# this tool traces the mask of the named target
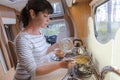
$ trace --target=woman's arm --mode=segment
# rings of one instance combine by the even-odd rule
[[[27,71],[31,74],[29,75],[33,75],[34,76],[36,72],[35,73],[37,66],[37,65],[35,61],[34,57],[32,53],[32,47],[30,42],[28,42],[30,41],[25,38],[20,36],[18,36],[15,41],[16,50],[18,58],[19,64],[25,68],[26,70]]]
[[[24,66],[27,71],[30,72],[31,75],[34,76],[38,76],[46,74],[56,70],[60,68],[67,68],[69,64],[68,62],[62,61],[57,62],[46,65],[41,66],[37,66],[37,65],[32,54],[32,47],[30,47],[29,43],[30,45],[29,41],[23,38],[19,39],[16,41],[16,48],[18,56],[19,62],[22,66]]]
[[[36,73],[37,77],[38,76],[46,74],[56,70],[60,68],[68,68],[68,64],[70,63],[64,61],[60,61],[58,62],[57,62],[46,65],[38,67],[37,66]]]

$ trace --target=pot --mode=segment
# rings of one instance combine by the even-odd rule
[[[72,72],[73,70],[74,76],[75,74],[77,78],[86,78],[91,77],[92,73],[93,73],[92,70],[91,61],[89,57],[84,55],[79,55],[74,58],[76,62],[75,67],[74,65]]]

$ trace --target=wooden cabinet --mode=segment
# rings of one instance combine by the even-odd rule
[[[86,1],[81,0],[83,1],[77,0],[80,2],[76,2],[78,3],[69,8],[70,14],[73,19],[73,21],[75,25],[76,31],[78,38],[86,38],[88,33],[88,28],[87,27],[88,25],[87,24],[88,18],[91,14],[91,10],[89,4],[89,0],[84,0]]]
[[[5,29],[5,24],[3,24],[2,18],[15,19],[16,21],[16,23],[14,24],[8,24],[12,26],[7,26],[10,27],[12,32],[13,32],[13,36],[16,37],[16,35],[17,35],[19,31],[19,26],[18,28],[19,23],[18,18],[17,19],[16,15],[20,15],[18,14],[20,13],[11,8],[4,6],[0,5],[0,47],[1,51],[0,54],[2,54],[5,65],[3,67],[3,63],[1,63],[1,58],[0,61],[0,80],[12,80],[12,79],[14,75],[15,71],[12,58],[11,59],[10,49],[8,45],[8,39],[9,41],[6,30]],[[6,66],[6,69],[3,68]],[[11,33],[10,30],[9,32]],[[6,25],[8,25],[7,23]]]

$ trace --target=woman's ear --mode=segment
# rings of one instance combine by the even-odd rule
[[[35,14],[34,10],[32,9],[29,10],[29,12],[32,20],[33,19],[34,19],[36,15]]]

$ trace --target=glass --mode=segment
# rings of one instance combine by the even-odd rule
[[[60,48],[63,52],[67,53],[71,52],[71,51],[73,47],[73,41],[69,38],[65,38],[63,39],[59,42]]]
[[[58,19],[60,20],[56,20],[50,21],[50,22],[47,28],[40,28],[40,32],[43,33],[44,33],[45,36],[50,36],[57,35],[58,37],[59,33],[60,35],[61,29],[66,27],[65,22],[65,20],[63,19]],[[66,34],[66,33],[65,32],[65,34]]]
[[[102,43],[105,43],[114,38],[115,34],[120,27],[119,24],[120,26],[120,14],[119,16],[120,12],[120,0],[111,0],[107,1],[106,3],[104,3],[97,7],[95,11],[96,11],[95,14],[95,27],[96,25],[95,30],[96,28],[95,32],[95,35],[98,41]]]
[[[70,38],[65,38],[59,41],[59,47],[61,48],[57,48],[54,50],[55,56],[54,55],[53,60],[59,61],[60,60],[64,58],[64,56],[65,58],[67,54],[71,54],[72,53],[73,43],[72,39]]]
[[[50,4],[53,6],[54,10],[53,14],[49,17],[53,18],[51,17],[56,17],[63,16],[63,12],[64,14],[62,4],[59,2],[55,2]]]

